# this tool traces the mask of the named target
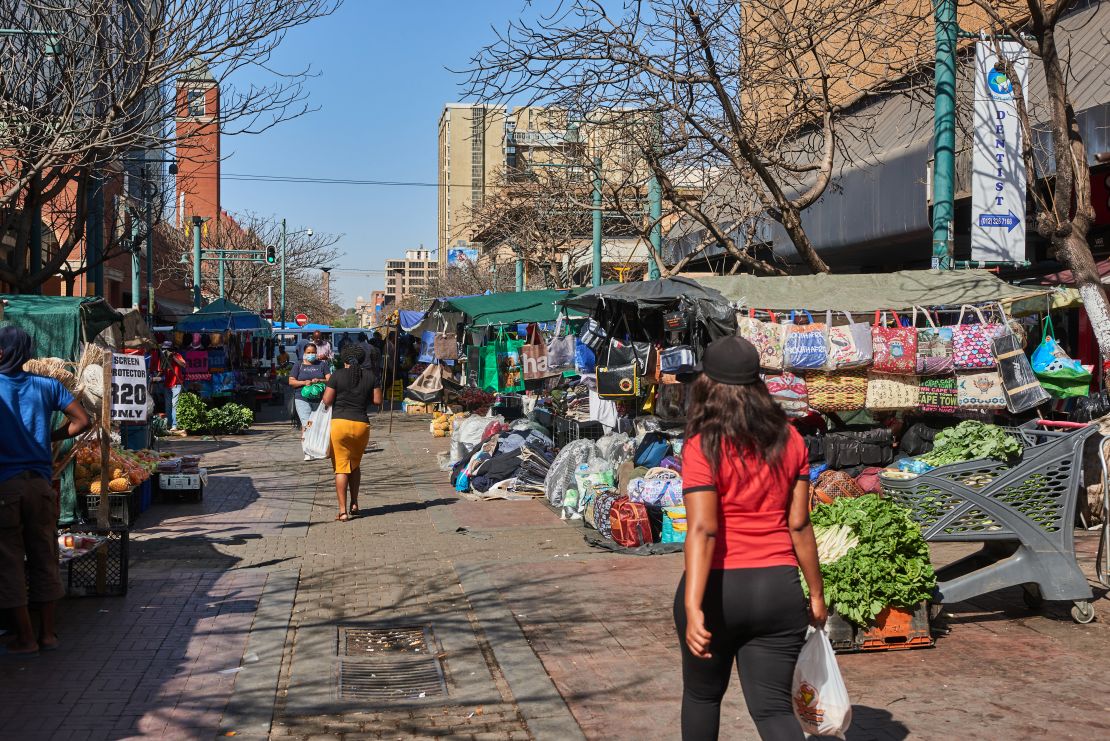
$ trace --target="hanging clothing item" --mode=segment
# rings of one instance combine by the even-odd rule
[[[601,398],[596,391],[591,390],[589,393],[589,408],[590,420],[599,422],[605,427],[607,432],[615,430],[618,424],[618,412],[616,403],[610,400]]]

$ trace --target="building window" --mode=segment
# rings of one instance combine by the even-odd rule
[[[187,114],[191,117],[198,117],[206,115],[206,110],[205,91],[199,90],[191,90],[187,92]]]

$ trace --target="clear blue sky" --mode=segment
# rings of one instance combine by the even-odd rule
[[[473,52],[492,38],[491,24],[501,27],[523,7],[520,0],[413,1],[347,0],[336,14],[290,32],[275,59],[276,69],[295,70],[309,62],[319,76],[307,81],[311,104],[320,110],[260,134],[224,137],[224,173],[238,173],[436,182],[437,124],[444,103],[460,99],[459,78],[444,67],[463,68]],[[422,244],[434,250],[436,234],[436,188],[242,182],[222,180],[222,208],[287,218],[291,227],[343,234],[341,268],[382,270],[386,258]],[[333,285],[341,305],[352,306],[355,298],[383,285],[383,278],[339,276]]]

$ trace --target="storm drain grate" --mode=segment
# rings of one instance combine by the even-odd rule
[[[339,660],[338,695],[341,700],[415,701],[447,697],[447,688],[442,666],[433,649],[435,643],[430,626],[411,626],[380,628],[339,626],[337,650]]]

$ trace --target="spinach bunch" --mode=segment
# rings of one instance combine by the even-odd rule
[[[954,427],[943,430],[937,434],[932,451],[918,458],[933,467],[986,458],[1009,461],[1021,454],[1023,447],[1017,439],[998,426],[971,420],[966,420]]]
[[[830,504],[818,505],[811,515],[814,526],[827,527],[846,525],[858,537],[859,543],[834,562],[821,565],[827,603],[841,616],[862,627],[887,606],[910,607],[931,598],[936,582],[928,548],[918,525],[912,521],[907,509],[873,493],[857,498],[837,498]]]

